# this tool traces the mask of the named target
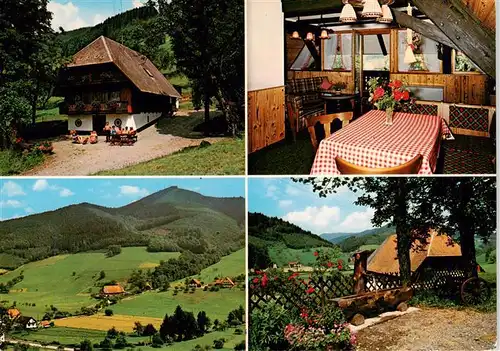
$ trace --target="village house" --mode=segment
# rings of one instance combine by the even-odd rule
[[[115,284],[117,285],[107,285],[103,287],[101,291],[101,295],[106,296],[112,296],[121,295],[126,293],[124,289],[120,284]]]
[[[288,264],[289,268],[294,269],[298,269],[302,267],[301,263],[299,262],[294,261],[292,262],[288,262]]]
[[[171,114],[178,106],[178,101],[181,97],[178,92],[147,57],[125,46],[106,37],[101,36],[73,56],[72,61],[61,71],[56,89],[58,94],[65,97],[64,102],[60,106],[60,114],[68,114],[68,129],[83,132],[95,131],[101,133],[106,123],[111,126],[132,128],[139,131],[155,123],[160,117]]]
[[[25,329],[29,330],[33,330],[38,328],[38,324],[36,320],[32,317],[26,316],[21,316],[16,319],[15,324]]]
[[[236,284],[228,277],[224,278],[223,278],[215,280],[214,285],[217,286],[224,288],[233,288]]]
[[[189,286],[192,287],[197,288],[201,288],[202,286],[202,284],[200,280],[196,279],[193,278],[189,283]]]
[[[11,319],[14,319],[20,316],[21,314],[21,313],[18,309],[14,308],[11,308],[7,310],[7,313]]]

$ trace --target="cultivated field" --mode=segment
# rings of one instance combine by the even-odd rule
[[[55,320],[55,325],[58,327],[66,327],[70,328],[106,331],[114,327],[118,330],[126,332],[133,332],[134,322],[140,322],[142,325],[153,324],[158,330],[162,322],[162,318],[141,317],[121,315],[106,316],[102,314],[97,314],[90,316],[79,316]]]
[[[48,259],[27,264],[0,277],[0,283],[5,283],[23,272],[24,280],[13,287],[14,292],[0,296],[5,305],[9,305],[16,301],[18,307],[24,315],[30,315],[40,320],[46,309],[51,305],[56,306],[59,310],[73,312],[84,306],[94,305],[96,301],[90,297],[91,293],[98,292],[99,288],[95,286],[99,281],[99,274],[101,270],[105,272],[104,281],[116,280],[121,281],[129,277],[132,271],[141,267],[156,265],[162,260],[178,257],[179,253],[148,253],[145,247],[122,248],[122,253],[108,259],[104,253],[86,253],[55,256]]]

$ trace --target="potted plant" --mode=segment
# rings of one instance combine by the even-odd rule
[[[341,90],[345,89],[347,86],[347,84],[343,82],[337,82],[332,85],[332,89],[335,90],[336,94],[340,94],[341,92]]]
[[[91,105],[93,110],[97,111],[101,108],[101,104],[100,101],[94,100],[96,101],[92,101]]]
[[[75,111],[78,112],[83,112],[85,108],[85,104],[80,100],[81,101],[77,101],[75,105]]]
[[[53,147],[52,142],[48,141],[43,141],[38,147],[38,149],[44,153],[49,154],[47,153],[52,153],[53,149]]]
[[[386,111],[386,118],[385,125],[392,125],[392,120],[394,109],[400,109],[405,104],[410,102],[411,94],[402,81],[396,80],[389,82],[380,82],[378,78],[373,78],[368,81],[370,96],[369,100],[377,109]]]

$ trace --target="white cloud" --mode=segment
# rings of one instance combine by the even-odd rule
[[[18,208],[22,206],[22,204],[20,201],[16,200],[8,200],[4,201],[0,201],[0,208],[8,208],[6,207]]]
[[[144,5],[144,3],[140,0],[132,0],[132,4],[134,8],[138,8]]]
[[[290,206],[294,203],[293,202],[292,200],[281,200],[279,201],[279,205],[281,208],[285,208]]]
[[[288,184],[285,191],[286,193],[287,194],[291,196],[297,196],[303,194],[304,192],[303,190],[299,189],[296,187],[289,184]]]
[[[26,193],[25,193],[20,185],[16,183],[11,181],[6,181],[8,182],[5,182],[1,189],[0,193],[5,195],[9,197],[12,197],[26,195]]]
[[[371,220],[374,214],[374,210],[370,208],[366,208],[365,211],[361,211],[350,213],[335,230],[335,232],[343,232],[341,231],[350,232],[356,232],[366,230],[374,227],[372,226]]]
[[[28,207],[24,209],[27,214],[31,214],[34,213],[34,210],[30,207]]]
[[[120,194],[127,196],[138,196],[143,197],[149,195],[149,191],[147,189],[136,187],[138,186],[120,186]]]
[[[269,185],[267,188],[266,197],[273,198],[273,199],[277,199],[277,195],[278,189],[275,185]]]
[[[93,24],[94,26],[103,22],[106,18],[106,17],[100,14],[96,14],[93,19]]]
[[[61,188],[59,193],[60,197],[69,197],[75,194],[70,190],[66,188]]]
[[[302,211],[296,211],[287,213],[283,218],[285,220],[295,224],[302,228],[319,234],[330,230],[336,223],[340,221],[340,208],[327,206],[317,207],[313,207],[309,206]]]
[[[80,9],[71,2],[64,4],[59,3],[55,1],[50,1],[47,6],[48,11],[52,12],[53,16],[51,25],[54,30],[58,30],[60,26],[67,31],[84,27],[89,26],[89,24],[85,20],[81,18],[80,13]]]
[[[49,185],[47,181],[48,180],[42,179],[38,180],[37,180],[33,186],[33,191],[43,191],[49,189]]]

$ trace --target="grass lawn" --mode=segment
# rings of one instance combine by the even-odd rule
[[[122,253],[108,259],[104,253],[85,253],[57,256],[24,265],[9,273],[0,276],[0,283],[4,283],[19,275],[23,270],[24,280],[14,286],[10,293],[1,297],[5,305],[10,305],[15,301],[22,313],[40,319],[51,304],[63,311],[73,312],[84,306],[94,305],[97,301],[90,297],[90,292],[98,292],[99,288],[95,286],[98,281],[99,273],[102,269],[105,273],[104,281],[116,280],[121,281],[129,277],[134,269],[149,267],[153,267],[162,260],[178,257],[179,253],[148,253],[145,247],[133,247],[129,248],[122,248]]]
[[[216,319],[225,320],[229,312],[237,308],[241,305],[245,306],[245,292],[236,287],[232,289],[222,289],[218,291],[211,292],[198,289],[193,293],[180,291],[175,297],[172,289],[167,292],[148,292],[122,300],[119,304],[113,306],[112,308],[115,314],[121,315],[142,316],[158,318],[164,318],[165,314],[172,314],[177,306],[180,305],[182,309],[189,312],[193,312],[195,316],[201,311],[205,311],[207,315],[212,321]]]
[[[235,252],[230,255],[223,257],[220,262],[213,265],[202,270],[200,274],[194,277],[207,284],[214,281],[216,277],[228,277],[234,277],[245,273],[245,248]]]
[[[32,342],[37,342],[43,344],[48,344],[56,341],[63,345],[75,345],[86,339],[90,340],[93,344],[98,343],[104,339],[106,332],[93,330],[71,328],[55,327],[29,332],[24,331],[11,334],[11,337],[17,340],[24,340]],[[222,338],[227,340],[222,350],[233,350],[236,345],[245,339],[245,335],[236,335],[233,328],[230,328],[225,331],[217,331],[209,333],[200,338],[192,340],[175,343],[170,346],[165,346],[159,349],[186,351],[191,351],[197,345],[213,345],[214,340]],[[127,336],[127,341],[132,344],[140,342],[149,342],[149,337],[143,337]],[[135,346],[142,350],[158,350],[158,348],[153,348],[149,346]],[[244,326],[240,326],[239,329],[244,329]]]
[[[23,154],[19,152],[8,150],[0,150],[0,176],[6,176],[20,174],[27,171],[40,164],[44,162],[44,155],[42,154],[28,153],[30,154]]]
[[[36,117],[36,122],[44,122],[60,120],[67,120],[69,116],[59,114],[59,109],[60,108],[56,107],[54,108],[43,110],[37,110]]]
[[[235,138],[218,142],[206,147],[197,147],[187,148],[167,156],[117,170],[104,171],[94,174],[101,176],[109,176],[158,175],[245,175],[245,139]]]

